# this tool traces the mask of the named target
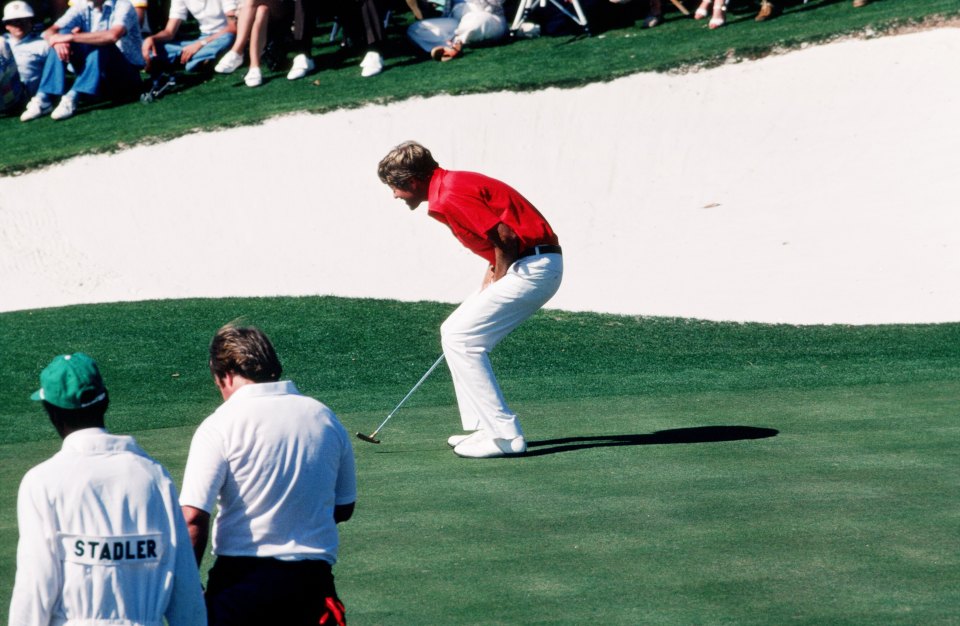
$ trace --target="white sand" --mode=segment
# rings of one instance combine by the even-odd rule
[[[164,298],[316,294],[458,301],[479,283],[484,266],[421,208],[412,214],[376,180],[376,162],[391,146],[411,137],[426,143],[444,167],[481,171],[513,184],[546,214],[561,237],[568,274],[552,308],[633,314],[794,323],[942,322],[960,320],[960,175],[960,72],[960,29],[944,28],[914,34],[844,42],[683,75],[640,75],[574,90],[434,98],[316,116],[286,116],[255,127],[189,136],[165,144],[130,149],[113,156],[84,157],[29,175],[0,179],[0,311],[83,303]]]

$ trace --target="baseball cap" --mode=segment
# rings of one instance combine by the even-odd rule
[[[80,352],[70,355],[59,355],[40,373],[41,388],[30,396],[35,401],[43,400],[63,409],[77,409],[89,407],[105,399],[106,389],[96,363],[90,356]]]
[[[28,3],[21,0],[15,0],[5,5],[2,20],[7,21],[35,17],[34,11]]]

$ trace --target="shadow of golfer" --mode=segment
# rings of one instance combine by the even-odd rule
[[[527,442],[528,450],[523,456],[536,456],[602,447],[672,444],[690,444],[759,439],[773,437],[780,433],[776,429],[746,426],[702,426],[664,430],[646,434],[594,436],[562,438]]]

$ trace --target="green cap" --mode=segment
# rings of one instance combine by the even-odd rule
[[[106,389],[95,361],[89,356],[83,353],[76,353],[72,355],[59,355],[40,373],[41,388],[30,396],[35,401],[43,400],[63,409],[77,409],[89,407],[105,399]]]

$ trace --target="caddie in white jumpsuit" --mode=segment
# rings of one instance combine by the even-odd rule
[[[131,437],[112,435],[103,428],[103,417],[108,404],[107,393],[95,362],[84,353],[57,356],[41,375],[41,388],[32,398],[41,401],[63,441],[62,449],[51,458],[28,471],[21,482],[17,503],[19,533],[16,580],[9,613],[9,626],[133,625],[162,626],[164,617],[171,626],[206,626],[206,615],[197,567],[174,484],[164,468],[146,454]]]

